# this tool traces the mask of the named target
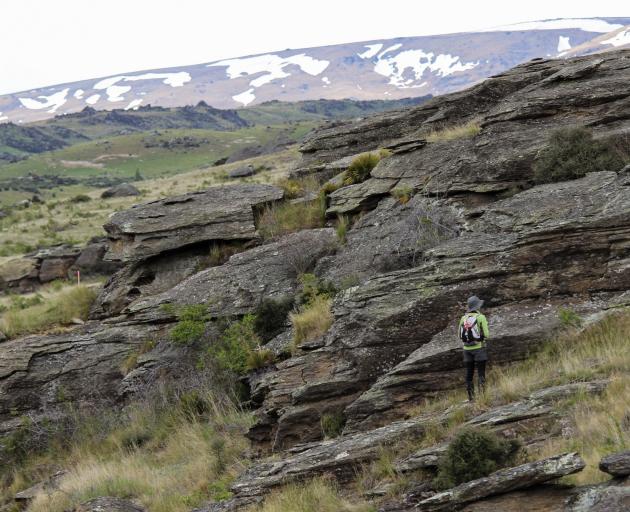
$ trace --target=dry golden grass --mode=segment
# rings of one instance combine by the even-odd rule
[[[58,293],[48,295],[41,303],[22,309],[9,310],[2,314],[0,321],[0,330],[11,338],[27,334],[46,331],[52,328],[72,324],[74,319],[86,320],[91,306],[97,295],[95,287],[81,285],[63,288]]]
[[[321,478],[317,478],[305,483],[291,484],[270,495],[261,506],[250,508],[250,512],[373,512],[377,509],[372,505],[356,499],[348,500],[341,496],[339,489],[332,480]]]
[[[148,407],[134,410],[131,421],[111,431],[102,443],[96,443],[88,435],[70,448],[61,461],[69,470],[56,489],[36,497],[28,508],[29,512],[61,512],[70,510],[83,501],[100,496],[113,496],[131,498],[139,502],[150,512],[186,512],[210,499],[224,499],[229,497],[229,483],[246,468],[244,454],[248,444],[243,434],[252,419],[229,404],[214,402],[215,408],[207,418],[193,417],[176,407],[171,412],[163,411],[157,416]],[[137,445],[132,441],[136,438],[143,442]]]
[[[467,123],[432,131],[426,135],[426,140],[429,142],[441,142],[474,137],[480,133],[481,129],[478,123],[473,121]]]
[[[609,454],[630,449],[630,430],[627,425],[630,408],[630,376],[627,372],[614,375],[609,386],[601,396],[578,395],[575,399],[564,405],[572,432],[570,437],[554,437],[540,449],[530,454],[530,459],[538,459],[568,451],[578,451],[586,463],[586,468],[581,472],[566,478],[566,482],[580,485],[596,483],[608,480],[611,477],[597,468],[601,458]]]
[[[323,296],[317,296],[308,304],[302,306],[298,312],[291,313],[290,317],[294,330],[294,342],[297,347],[303,342],[314,340],[326,333],[332,324],[333,318],[331,307],[332,302],[331,299]]]
[[[273,239],[286,234],[305,229],[310,229],[322,227],[324,222],[319,202],[317,201],[308,201],[294,204],[286,202],[267,207],[262,213],[258,222],[258,230],[261,236],[265,239]]]

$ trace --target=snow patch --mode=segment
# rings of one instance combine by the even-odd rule
[[[389,83],[399,88],[416,88],[423,87],[427,83],[416,84],[427,70],[439,76],[444,77],[454,73],[474,69],[480,62],[462,62],[460,57],[447,54],[440,54],[436,56],[431,52],[426,53],[420,49],[415,50],[405,50],[393,56],[379,59],[374,68],[375,73],[391,78]],[[406,70],[411,70],[413,76],[409,77],[410,73]]]
[[[82,99],[85,91],[82,89],[77,89],[73,94],[74,98],[78,99]]]
[[[243,106],[245,106],[255,100],[255,95],[253,93],[255,88],[251,88],[246,91],[240,94],[232,96],[232,99],[238,102],[243,104]]]
[[[121,85],[116,85],[122,82],[129,82],[145,80],[162,80],[164,84],[174,87],[180,87],[191,80],[191,75],[187,72],[179,72],[175,73],[147,73],[139,75],[123,75],[111,77],[101,80],[92,87],[97,90],[105,90],[108,97],[108,101],[113,102],[124,101],[123,95],[131,90],[131,86]]]
[[[227,76],[231,79],[262,73],[262,75],[250,81],[249,85],[254,88],[260,87],[277,79],[289,77],[291,75],[284,69],[290,65],[296,65],[304,72],[313,76],[321,74],[328,66],[330,62],[326,60],[321,60],[315,59],[303,53],[284,58],[274,54],[266,54],[253,57],[230,59],[208,64],[207,67],[225,66]],[[238,96],[246,95],[246,92]]]
[[[604,20],[595,18],[570,18],[568,19],[558,19],[519,23],[518,24],[499,26],[478,31],[480,32],[513,31],[544,30],[571,29],[578,29],[588,32],[605,33],[617,30],[623,26],[619,24],[611,24]]]
[[[402,44],[398,43],[390,46],[381,52],[378,56],[379,59],[389,52],[392,52],[402,47]]]
[[[571,49],[571,45],[569,41],[570,37],[559,36],[558,44],[557,49],[558,52],[563,52],[567,51]]]
[[[99,100],[100,98],[100,94],[95,94],[93,95],[92,95],[85,100],[87,104],[92,105],[96,104]]]
[[[373,57],[380,51],[383,46],[382,42],[377,44],[368,45],[364,45],[364,46],[369,49],[367,50],[362,53],[357,53],[358,56],[363,59],[369,59]]]
[[[330,85],[331,82],[330,81],[328,77],[322,77],[322,82],[323,82],[328,85]]]
[[[0,112],[0,122],[3,121],[4,121],[8,120],[8,116],[4,116],[3,117],[2,112]]]
[[[134,99],[126,106],[124,110],[137,110],[143,100],[141,99]]]
[[[601,42],[600,44],[608,44],[616,47],[621,46],[626,44],[630,44],[630,28],[620,32],[614,36]]]
[[[67,100],[66,98],[70,88],[66,88],[61,91],[52,94],[48,96],[41,95],[37,97],[39,99],[25,98],[18,98],[22,105],[28,109],[35,110],[50,109],[46,112],[51,113],[57,112],[58,108],[65,104]]]

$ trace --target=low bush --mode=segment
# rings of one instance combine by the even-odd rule
[[[336,413],[327,413],[323,414],[320,420],[321,429],[323,434],[325,438],[334,438],[339,436],[342,432],[346,421],[343,413],[340,412]]]
[[[432,131],[426,136],[426,140],[433,143],[474,137],[480,133],[481,129],[478,123],[473,121],[467,123],[444,128]]]
[[[319,202],[317,201],[304,201],[306,202],[295,203],[285,202],[269,206],[264,209],[258,220],[258,230],[261,236],[266,240],[272,239],[286,234],[305,229],[310,229],[322,227],[324,223]]]
[[[349,185],[361,183],[367,180],[370,176],[371,171],[373,170],[381,159],[380,153],[366,153],[356,157],[351,163],[346,172],[344,178],[344,185]]]
[[[171,341],[177,344],[190,344],[202,338],[206,328],[206,322],[210,320],[207,310],[206,304],[195,304],[182,307],[177,311],[178,323],[170,330],[170,337]]]
[[[256,319],[254,315],[246,315],[240,320],[230,322],[219,339],[208,348],[208,353],[221,368],[232,372],[238,375],[244,375],[250,368],[248,362],[257,362],[251,358],[253,352],[260,349],[260,340],[255,330],[255,321]]]
[[[21,309],[10,309],[5,312],[0,320],[0,331],[4,332],[10,338],[27,334],[45,331],[52,328],[72,324],[75,319],[87,320],[90,308],[98,293],[93,287],[83,286],[75,286],[63,290],[42,301],[38,301]]]
[[[255,311],[255,315],[254,328],[263,343],[268,341],[281,332],[285,326],[288,315],[293,306],[293,299],[289,296],[276,299],[270,298],[264,299]]]
[[[91,197],[87,195],[83,194],[79,194],[70,198],[69,202],[74,203],[82,203],[89,202],[91,201]]]
[[[316,298],[321,297],[332,299],[337,292],[335,286],[329,281],[323,280],[311,273],[304,273],[299,276],[299,280],[301,288],[298,297],[298,302],[300,305],[311,304]]]
[[[606,171],[618,171],[624,166],[624,158],[608,143],[594,139],[592,131],[583,127],[559,129],[551,134],[547,146],[540,151],[534,164],[534,181],[539,184],[543,183],[558,182],[580,178],[591,172]]]
[[[451,488],[462,483],[486,476],[493,472],[514,462],[521,445],[518,441],[499,438],[496,433],[476,427],[461,430],[450,443],[446,452],[439,461],[438,468],[438,475],[435,481],[436,487],[443,489]]]
[[[300,307],[298,311],[291,314],[291,320],[294,330],[294,342],[296,347],[305,342],[314,340],[326,333],[334,321],[331,309],[332,299],[322,296],[318,296],[310,302]]]

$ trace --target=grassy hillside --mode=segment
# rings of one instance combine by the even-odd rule
[[[186,512],[206,501],[228,499],[230,484],[249,464],[245,432],[252,418],[235,400],[209,383],[200,369],[197,391],[154,396],[131,405],[122,412],[102,411],[93,415],[77,412],[71,424],[49,425],[48,441],[41,430],[24,421],[23,426],[4,446],[11,463],[0,468],[0,505],[11,503],[14,493],[62,468],[69,472],[47,493],[41,494],[27,509],[32,512],[62,512],[89,498],[106,495],[137,499],[151,512]],[[557,384],[607,378],[611,382],[602,396],[581,394],[557,401],[555,407],[573,433],[570,437],[553,437],[542,444],[535,444],[523,454],[526,459],[536,459],[550,453],[578,450],[587,462],[587,468],[579,474],[564,478],[567,482],[584,484],[597,483],[610,477],[596,468],[600,457],[630,447],[629,432],[621,427],[630,408],[629,352],[630,313],[626,308],[579,332],[571,327],[552,338],[539,353],[527,360],[503,369],[490,368],[487,392],[473,405],[462,405],[463,394],[459,392],[446,393],[428,402],[409,415],[450,411],[448,425],[429,426],[423,439],[383,449],[381,458],[358,471],[354,482],[340,488],[330,480],[320,478],[278,489],[251,512],[374,511],[379,503],[369,503],[363,495],[365,491],[387,484],[398,494],[410,483],[410,475],[399,475],[394,468],[395,458],[454,437],[468,418],[498,405],[516,401],[534,391]]]

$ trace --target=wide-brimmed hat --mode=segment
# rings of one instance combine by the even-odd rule
[[[484,301],[473,295],[467,299],[467,311],[473,311],[478,310],[483,306],[484,302]]]

